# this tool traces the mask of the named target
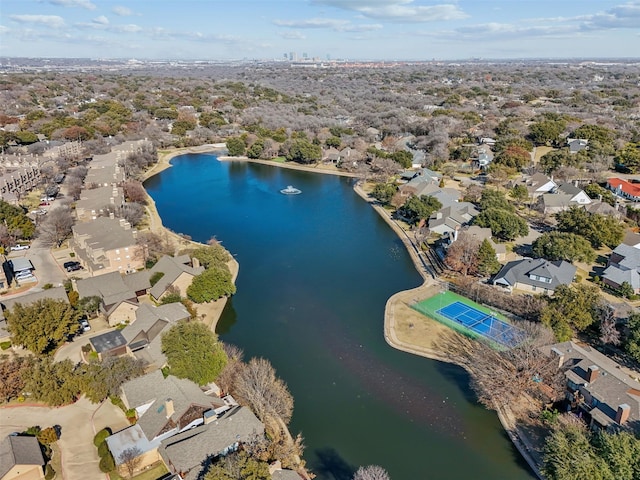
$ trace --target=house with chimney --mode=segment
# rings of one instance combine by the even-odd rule
[[[72,229],[73,235],[71,247],[79,261],[92,275],[113,272],[131,273],[144,267],[144,248],[136,243],[137,233],[126,220],[107,217],[99,217],[92,221],[74,225]]]
[[[401,178],[406,181],[399,188],[399,195],[404,199],[414,195],[420,196],[428,193],[422,193],[430,187],[438,187],[442,178],[442,175],[427,168],[423,168],[416,171],[414,170],[403,172]]]
[[[635,202],[640,201],[640,183],[633,183],[623,179],[617,178],[609,178],[607,181],[607,188],[612,191],[616,195],[621,198]]]
[[[162,459],[173,473],[180,473],[182,478],[189,472],[202,465],[212,455],[220,455],[234,450],[240,442],[249,440],[254,433],[264,434],[264,427],[249,409],[239,406],[231,396],[220,397],[204,391],[192,381],[168,375],[166,379],[160,369],[124,383],[121,388],[121,397],[127,409],[136,409],[137,423],[105,439],[119,469],[124,463],[122,455],[125,450],[135,447],[140,453],[141,460],[138,468],[142,469]]]
[[[123,190],[121,187],[106,186],[93,189],[83,189],[80,195],[80,199],[76,202],[76,206],[75,210],[78,221],[82,222],[86,222],[97,219],[100,216],[109,216],[109,207],[114,209],[122,206],[125,202]]]
[[[200,266],[198,260],[187,255],[182,255],[174,257],[165,255],[159,259],[153,267],[149,270],[150,278],[153,278],[155,282],[152,286],[149,293],[157,302],[167,293],[172,290],[179,292],[182,297],[187,297],[186,292],[194,277],[200,274],[204,271],[204,267]]]
[[[528,196],[534,199],[544,194],[547,194],[555,190],[558,186],[556,182],[550,177],[542,173],[535,173],[535,174],[527,178],[521,183],[527,188]]]
[[[581,206],[586,207],[594,202],[585,192],[576,185],[567,182],[559,185],[552,193],[542,194],[538,200],[537,209],[545,214],[553,214],[567,210],[573,206]]]
[[[74,281],[74,289],[79,293],[79,298],[96,297],[100,298],[100,311],[108,320],[110,326],[134,321],[136,312],[140,305],[138,298],[146,295],[150,287],[149,272],[145,270],[127,275],[123,275],[116,271],[105,274]]]
[[[617,363],[586,344],[569,341],[543,347],[543,351],[557,359],[558,368],[564,371],[566,382],[566,398],[569,404],[569,408],[583,418],[593,429],[600,430],[615,431],[619,429],[628,429],[640,434],[640,382],[623,371]]]

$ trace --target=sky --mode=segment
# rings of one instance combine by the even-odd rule
[[[425,60],[549,58],[640,58],[640,0],[456,0],[230,0],[0,0],[0,56],[21,57],[64,57],[136,59],[213,60],[266,59],[302,58],[364,60]]]

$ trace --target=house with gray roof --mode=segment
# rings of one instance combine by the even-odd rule
[[[177,289],[181,296],[186,297],[186,291],[194,277],[202,273],[205,269],[197,263],[197,259],[192,260],[188,255],[182,255],[174,257],[164,255],[150,270],[150,278],[162,272],[162,276],[151,288],[149,292],[155,300],[160,300],[165,293],[171,288]]]
[[[161,337],[164,332],[177,322],[190,318],[190,314],[181,303],[171,303],[166,305],[154,306],[142,303],[135,313],[135,321],[124,328],[121,333],[126,342],[128,352],[150,365],[154,365],[158,368],[162,368],[166,363],[166,358],[161,349]]]
[[[463,226],[470,224],[479,213],[471,203],[467,202],[456,202],[448,206],[441,208],[439,211],[432,214],[428,221],[428,225],[430,232],[444,235],[445,233],[452,234]]]
[[[524,180],[523,184],[527,189],[529,197],[536,198],[543,194],[549,193],[559,186],[553,180],[553,179],[542,173],[536,173],[528,178]]]
[[[640,293],[640,249],[633,246],[622,243],[615,248],[608,259],[607,267],[602,274],[602,279],[605,284],[614,289],[619,289],[626,281],[633,289],[634,293]]]
[[[151,442],[167,438],[177,433],[191,428],[204,422],[203,415],[205,411],[228,407],[222,399],[206,395],[196,383],[186,379],[180,379],[171,375],[165,378],[160,370],[156,370],[148,374],[126,382],[121,387],[122,393],[121,397],[126,407],[135,409],[138,417],[138,424],[146,437]]]
[[[56,287],[36,292],[32,292],[19,296],[6,299],[0,300],[0,304],[3,310],[10,310],[17,303],[24,305],[29,305],[44,299],[61,300],[67,303],[69,302],[68,297],[64,288],[65,287]]]
[[[149,271],[141,271],[127,275],[122,275],[118,272],[113,272],[84,279],[74,280],[74,287],[81,298],[95,296],[101,298],[100,310],[107,318],[111,327],[120,323],[131,322],[135,320],[135,312],[139,306],[138,297],[145,295],[150,288]]]
[[[301,480],[302,478],[298,473],[292,470],[286,469],[279,469],[274,471],[271,475],[271,480]]]
[[[116,329],[90,338],[89,340],[92,347],[100,359],[106,356],[117,356],[126,354],[127,351],[126,346],[127,342],[120,330]]]
[[[569,148],[569,154],[575,154],[583,150],[588,149],[588,139],[583,139],[567,138],[567,145]]]
[[[613,431],[627,428],[640,434],[640,382],[626,374],[616,362],[586,344],[569,341],[543,347],[543,351],[557,359],[558,367],[564,370],[566,381],[566,397],[572,410],[577,413],[589,423],[592,428]]]
[[[577,268],[573,265],[564,261],[550,261],[541,258],[539,259],[524,259],[516,261],[512,261],[503,266],[493,280],[493,284],[505,287],[511,291],[516,290],[521,290],[529,292],[552,294],[559,285],[569,285],[573,281]]]
[[[108,216],[106,209],[107,206],[118,207],[122,206],[125,202],[123,190],[121,187],[106,186],[93,189],[83,189],[80,195],[80,199],[76,203],[75,213],[80,222],[85,222],[94,220],[100,216]]]
[[[573,206],[581,206],[588,207],[593,201],[583,190],[571,183],[563,183],[556,188],[553,192],[541,195],[538,200],[537,209],[546,214],[552,214],[567,210]]]
[[[413,171],[413,175],[410,174],[411,171],[407,171],[402,174],[401,178],[409,178],[408,181],[399,187],[400,197],[407,198],[413,195],[420,195],[424,193],[417,193],[423,190],[426,186],[431,185],[438,186],[442,177],[442,175],[427,168],[422,168],[416,171]]]
[[[7,436],[0,441],[0,480],[37,480],[44,479],[44,469],[45,461],[42,454],[38,440],[32,436]]]
[[[448,238],[448,244],[451,245],[461,237],[465,236],[473,239],[480,243],[487,240],[496,253],[496,259],[503,262],[506,258],[506,246],[503,244],[497,244],[493,241],[491,229],[484,227],[480,227],[476,225],[471,226],[467,226],[453,232],[452,234],[448,233],[446,235]]]
[[[72,226],[73,238],[71,246],[76,256],[91,274],[118,271],[127,273],[144,268],[144,256],[143,247],[136,243],[137,233],[126,220],[106,217],[99,217],[89,222],[81,223]]]
[[[210,461],[237,450],[241,444],[249,442],[256,436],[264,435],[264,426],[249,408],[240,406],[232,409],[217,419],[205,422],[205,424],[163,440],[158,450],[165,464],[171,473],[178,473],[184,480],[196,480],[203,470],[207,468]]]

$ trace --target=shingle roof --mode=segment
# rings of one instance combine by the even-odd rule
[[[636,269],[640,268],[640,250],[632,246],[622,243],[616,247],[613,251],[614,254],[620,255],[623,259],[617,262],[617,263],[625,268],[630,269]]]
[[[634,380],[621,370],[617,363],[589,346],[569,341],[544,347],[543,351],[550,354],[552,348],[561,353],[564,358],[564,366],[569,368],[566,372],[566,377],[574,383],[582,386],[598,400],[598,421],[603,424],[615,423],[615,414],[619,405],[626,404],[630,406],[630,414],[628,424],[636,429],[640,429],[640,382]],[[600,372],[595,379],[588,383],[586,373],[591,365],[599,366]]]
[[[205,395],[197,385],[189,380],[179,378],[170,375],[165,379],[160,369],[127,382],[122,385],[122,389],[126,396],[130,409],[153,403],[140,418],[138,422],[148,439],[151,440],[156,437],[168,421],[164,407],[165,400],[169,398],[173,401],[174,413],[171,417],[172,422],[178,420],[183,413],[193,404],[211,407],[216,403],[216,399]]]
[[[520,283],[546,289],[553,290],[560,285],[567,285],[572,282],[576,271],[576,267],[565,261],[556,261],[552,262],[544,259],[524,259],[522,260],[508,262],[499,272],[494,279],[494,283],[505,284],[511,286]],[[532,279],[529,275],[536,275],[551,278],[551,282],[549,283]]]
[[[161,297],[167,289],[182,273],[186,273],[190,275],[196,276],[204,271],[204,267],[193,268],[188,264],[192,261],[188,255],[183,255],[176,257],[172,257],[164,255],[149,271],[150,276],[157,272],[165,273],[150,290],[150,294],[157,299]]]
[[[634,290],[640,289],[640,273],[634,269],[622,269],[612,265],[604,270],[602,277],[619,286],[620,286],[625,282],[629,283]]]
[[[6,436],[0,443],[0,479],[6,474],[16,465],[37,465],[42,466],[45,464],[38,440],[34,437],[30,436]]]
[[[136,299],[136,291],[125,282],[125,278],[136,276],[129,282],[135,286],[139,286],[144,280],[146,275],[148,284],[148,273],[141,272],[123,277],[119,272],[112,272],[105,274],[77,280],[76,285],[80,298],[92,296],[97,296],[101,298],[105,306],[109,306],[116,305],[124,301],[129,300]],[[137,276],[139,273],[144,275]]]
[[[53,288],[16,297],[10,299],[2,300],[2,304],[6,309],[10,309],[17,303],[24,305],[28,305],[43,299],[61,300],[68,303],[68,298],[64,287],[55,287]]]
[[[221,418],[210,423],[178,434],[162,441],[158,450],[166,464],[170,463],[177,471],[186,472],[202,468],[202,463],[209,457],[218,455],[238,442],[247,442],[255,435],[262,435],[265,427],[247,407],[237,407]]]
[[[299,474],[292,470],[284,469],[274,471],[271,477],[272,480],[300,480],[303,478]]]
[[[572,197],[580,193],[583,190],[578,187],[572,184],[572,183],[567,182],[561,184],[557,187],[557,191],[567,195],[571,195]]]
[[[107,251],[120,248],[124,248],[134,246],[136,242],[133,230],[124,228],[119,219],[113,219],[106,217],[99,217],[92,221],[74,225],[73,228],[74,235],[83,236],[87,236],[86,244],[94,249],[100,248]]]

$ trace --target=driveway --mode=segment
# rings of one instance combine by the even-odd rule
[[[40,240],[36,239],[31,243],[31,248],[27,250],[9,252],[8,259],[13,259],[22,257],[30,260],[35,269],[34,274],[37,279],[37,284],[34,284],[31,291],[36,291],[41,290],[44,285],[49,283],[55,286],[61,285],[66,278],[65,272],[56,262],[51,253],[49,247],[43,246]],[[26,283],[24,285],[32,285]]]
[[[0,437],[4,437],[14,431],[22,431],[31,426],[38,425],[42,428],[58,425],[61,427],[61,436],[58,442],[61,451],[62,475],[63,480],[104,480],[106,475],[99,470],[99,459],[96,448],[93,444],[93,438],[96,432],[108,426],[115,432],[130,426],[122,410],[107,401],[97,406],[83,397],[74,404],[57,408],[29,406],[12,406],[0,408]]]

